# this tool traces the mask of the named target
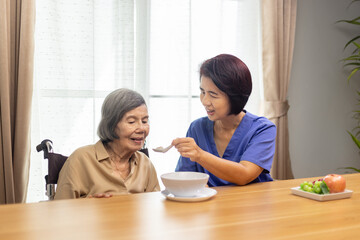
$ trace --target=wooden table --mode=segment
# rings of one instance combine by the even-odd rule
[[[360,174],[344,175],[347,181],[347,188],[354,191],[352,197],[348,199],[321,202],[297,196],[291,194],[290,188],[300,185],[305,179],[299,179],[256,184],[240,187],[217,187],[218,194],[213,198],[207,201],[186,203],[166,200],[160,192],[119,196],[107,199],[88,199],[66,200],[26,204],[0,205],[0,239],[8,240],[15,239],[86,239],[186,239],[248,239],[252,240],[261,239],[360,239]],[[316,181],[316,177],[310,179]]]

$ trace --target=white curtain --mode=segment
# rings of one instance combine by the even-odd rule
[[[33,109],[32,120],[32,136],[31,173],[28,194],[28,201],[33,201],[44,198],[45,183],[43,179],[47,164],[40,154],[33,150],[45,138],[51,139],[54,143],[54,150],[68,155],[77,147],[93,143],[97,140],[96,131],[102,102],[107,93],[119,87],[124,87],[136,89],[135,80],[135,40],[136,36],[135,27],[135,5],[133,0],[109,0],[105,1],[97,0],[90,1],[86,0],[71,1],[63,0],[55,1],[37,0],[36,9],[35,58]]]
[[[221,53],[228,53],[238,56],[250,67],[253,76],[254,90],[247,107],[249,111],[257,113],[257,107],[260,102],[261,52],[260,21],[260,0],[105,0],[79,0],[75,1],[59,0],[55,1],[37,0],[36,42],[35,51],[34,103],[32,137],[32,160],[28,202],[37,201],[45,196],[43,178],[46,171],[46,163],[41,154],[33,150],[46,137],[54,142],[55,151],[67,155],[80,146],[94,143],[97,139],[96,129],[100,116],[100,110],[103,99],[108,93],[116,88],[125,87],[139,91],[146,99],[149,108],[151,129],[147,142],[149,148],[168,144],[175,137],[184,136],[191,121],[205,114],[198,97],[199,93],[198,68],[202,61]],[[159,175],[165,172],[174,171],[179,154],[174,149],[163,155],[150,151],[150,155]]]

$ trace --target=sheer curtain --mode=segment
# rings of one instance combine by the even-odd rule
[[[149,108],[151,129],[147,142],[149,148],[169,144],[173,138],[184,136],[191,121],[205,114],[198,97],[199,93],[198,68],[202,61],[221,53],[229,53],[238,56],[249,66],[253,76],[254,90],[247,107],[249,111],[257,113],[261,92],[261,63],[259,55],[261,51],[260,20],[260,8],[258,0],[151,0],[115,0],[103,1],[99,0],[57,1],[37,0],[37,7],[35,59],[35,77],[32,137],[32,158],[30,184],[28,192],[28,202],[37,201],[44,199],[46,163],[41,154],[33,150],[46,137],[54,142],[55,151],[67,155],[80,146],[94,143],[97,139],[96,130],[100,115],[101,104],[108,92],[120,87],[126,87],[139,91],[146,99]],[[150,155],[159,175],[174,170],[179,154],[173,149],[166,154],[161,154],[150,151]]]

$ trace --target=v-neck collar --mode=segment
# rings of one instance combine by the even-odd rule
[[[235,130],[226,148],[222,157],[220,158],[228,159],[226,158],[231,158],[232,155],[237,148],[238,147],[235,143],[239,142],[239,140],[240,134],[236,134],[239,132],[249,127],[248,114],[244,109],[245,114],[240,123]],[[214,121],[212,121],[208,119],[207,129],[210,134],[210,143],[212,150],[213,153],[216,153],[216,156],[220,157],[220,156],[216,147],[215,141],[214,138]]]
[[[95,144],[95,150],[97,159],[99,162],[107,159],[110,163],[110,157],[107,151],[106,150],[105,145],[101,140],[97,140],[99,141]],[[132,163],[133,161],[136,165],[138,164],[138,160],[135,156],[135,152],[130,158],[130,160],[128,160]]]

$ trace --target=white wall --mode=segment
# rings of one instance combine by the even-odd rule
[[[346,80],[348,73],[343,69],[341,59],[346,56],[343,47],[352,37],[355,28],[343,23],[334,23],[338,20],[355,18],[360,15],[360,3],[354,3],[351,7],[347,8],[351,0],[299,0],[298,3],[295,45],[292,70],[288,96],[290,106],[289,117],[290,157],[295,178],[321,176],[331,173],[344,173],[349,170],[339,169],[348,166],[360,168],[360,157],[359,152],[346,131],[352,130],[356,123],[352,118],[352,111],[360,108],[360,106],[356,106],[356,89],[360,89],[359,73],[356,77],[357,81],[352,81],[348,84]]]

